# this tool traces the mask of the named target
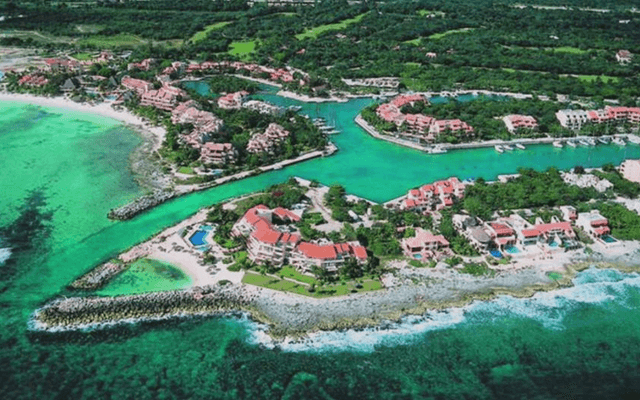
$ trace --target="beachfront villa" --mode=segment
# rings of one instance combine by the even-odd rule
[[[139,95],[141,95],[148,91],[153,89],[153,85],[149,82],[143,80],[131,78],[130,76],[124,76],[121,81],[121,83],[126,89],[131,90],[135,92]]]
[[[505,124],[507,129],[510,133],[514,133],[519,129],[537,129],[538,124],[535,118],[531,116],[525,115],[521,115],[514,114],[503,117],[503,121]]]
[[[402,239],[401,246],[405,255],[411,258],[425,261],[431,259],[436,259],[445,254],[450,254],[449,243],[443,235],[434,235],[429,231],[416,227],[414,236],[409,238]]]
[[[608,225],[608,220],[604,217],[596,210],[592,210],[591,212],[585,213],[580,213],[576,221],[576,225],[582,228],[584,231],[595,239],[599,239],[606,235],[610,234],[610,229]]]
[[[183,90],[172,86],[163,86],[157,90],[149,90],[142,94],[140,100],[140,106],[150,106],[167,111],[172,111],[177,106],[179,99],[187,97],[187,93]]]
[[[32,74],[28,74],[22,77],[18,81],[18,85],[22,86],[39,87],[44,86],[48,84],[49,80],[43,76],[34,73]]]
[[[619,167],[619,171],[624,178],[632,182],[640,183],[640,160],[633,160],[629,159],[624,161]]]
[[[252,136],[247,145],[247,152],[252,153],[269,152],[273,149],[290,135],[290,132],[286,130],[280,125],[276,123],[270,123],[264,133],[257,133]]]
[[[422,212],[427,212],[438,211],[453,204],[454,197],[459,199],[463,197],[466,185],[459,181],[458,177],[452,177],[446,180],[437,181],[431,184],[424,185],[419,188],[410,190],[405,199],[400,202],[399,206],[401,210],[412,210]]]
[[[299,210],[298,213],[279,207],[274,209],[270,209],[262,204],[248,210],[245,214],[232,228],[232,235],[246,238],[246,243],[249,259],[258,264],[270,263],[274,265],[281,265],[289,263],[304,272],[311,272],[314,267],[320,267],[335,273],[348,258],[355,258],[360,264],[367,260],[366,249],[357,242],[334,244],[326,240],[321,243],[304,242],[291,223],[300,221],[303,210]]]

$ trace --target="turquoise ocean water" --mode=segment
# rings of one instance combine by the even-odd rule
[[[500,155],[491,149],[428,155],[371,139],[352,123],[354,117],[370,100],[358,100],[342,104],[302,105],[310,115],[325,117],[343,133],[333,138],[341,150],[333,157],[319,159],[174,200],[125,223],[106,220],[107,211],[141,193],[128,169],[128,157],[139,141],[136,135],[110,120],[90,115],[13,103],[0,103],[0,375],[0,396],[7,399],[282,398],[462,399],[489,398],[636,398],[640,342],[640,278],[635,274],[590,270],[579,275],[575,287],[519,300],[508,297],[403,320],[379,329],[315,334],[305,341],[275,345],[264,336],[264,327],[237,316],[124,326],[102,331],[50,335],[27,331],[27,322],[33,310],[60,292],[77,276],[106,259],[195,212],[200,207],[262,188],[295,175],[343,184],[348,191],[380,202],[394,198],[413,186],[448,176],[493,178],[498,174],[515,172],[518,166],[567,168],[574,165],[595,166],[640,155],[638,146],[555,149],[550,146],[530,146],[527,151]],[[299,104],[267,93],[260,96],[283,105]],[[136,285],[133,277],[125,285]]]

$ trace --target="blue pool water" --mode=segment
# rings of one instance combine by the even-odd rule
[[[208,231],[204,230],[201,229],[197,231],[189,238],[189,241],[195,246],[201,246],[205,244],[204,238],[206,237]]]
[[[416,259],[422,259],[422,255],[420,254],[415,254],[412,256]]]
[[[509,246],[505,248],[505,251],[509,254],[515,254],[520,253],[520,251],[517,247],[513,246]]]
[[[550,243],[548,246],[552,248],[555,248],[559,246],[559,243],[558,243],[554,241],[555,242]]]
[[[609,235],[603,235],[601,238],[604,242],[609,243],[613,243],[617,242],[617,239]]]
[[[491,250],[490,253],[493,257],[498,258],[502,258],[502,253],[499,251],[495,250]]]

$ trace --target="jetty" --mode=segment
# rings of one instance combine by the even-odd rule
[[[127,220],[132,218],[144,211],[160,204],[177,196],[176,192],[172,190],[155,190],[153,193],[143,196],[137,198],[131,202],[121,207],[110,210],[107,216],[109,219],[120,220]]]

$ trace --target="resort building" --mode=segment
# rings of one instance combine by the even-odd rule
[[[226,95],[219,98],[217,103],[220,108],[227,109],[237,109],[241,108],[243,102],[246,97],[249,93],[245,91],[239,91],[241,92],[230,93]]]
[[[510,133],[514,133],[517,129],[535,129],[538,125],[536,120],[534,117],[526,115],[520,115],[515,114],[511,115],[506,115],[503,119],[507,129]]]
[[[138,63],[129,63],[126,70],[130,71],[136,69],[138,69],[143,71],[147,71],[157,62],[153,59],[149,58],[143,60]]]
[[[170,86],[164,86],[157,90],[149,90],[141,95],[140,104],[142,106],[150,106],[167,111],[172,111],[177,105],[180,98],[187,96],[186,92],[181,89]]]
[[[610,229],[608,225],[608,220],[604,217],[596,210],[592,210],[591,212],[585,213],[580,213],[576,221],[576,225],[580,227],[588,234],[597,239],[601,237],[610,233]]]
[[[421,228],[416,228],[414,237],[402,239],[401,246],[406,256],[411,258],[424,260],[436,258],[443,254],[449,254],[449,242],[441,235],[434,235],[430,232]]]
[[[380,105],[376,110],[376,114],[382,119],[406,130],[403,134],[412,138],[429,142],[435,141],[437,135],[446,132],[470,134],[474,132],[473,128],[466,123],[458,119],[446,120],[438,120],[430,116],[419,114],[406,114],[402,113],[401,108],[407,105],[413,105],[418,102],[426,102],[427,100],[422,94],[414,94],[412,95],[402,95],[398,96],[390,102]]]
[[[39,87],[44,86],[49,83],[49,80],[43,76],[36,74],[29,74],[22,77],[18,80],[18,85],[23,86],[35,87]]]
[[[141,95],[153,89],[153,85],[146,81],[132,78],[128,76],[124,76],[121,81],[121,83],[126,89],[134,91],[139,95]]]
[[[530,225],[518,232],[518,240],[523,246],[568,240],[572,240],[576,237],[570,222],[562,221],[564,222],[555,222]]]
[[[621,64],[627,64],[631,62],[633,56],[632,55],[628,50],[620,50],[616,53],[615,57],[617,62]]]
[[[572,206],[560,206],[559,208],[562,213],[563,219],[565,221],[573,223],[577,220],[578,214],[576,209]]]
[[[460,181],[457,177],[452,177],[446,180],[437,181],[432,184],[424,185],[417,189],[413,189],[409,191],[406,198],[400,202],[400,210],[412,210],[422,212],[438,211],[448,206],[453,205],[454,198],[463,198],[466,185]]]
[[[81,63],[73,59],[61,58],[47,58],[44,60],[45,64],[45,70],[52,72],[70,71],[71,72],[79,71],[82,68]]]
[[[176,108],[172,110],[171,122],[175,124],[193,124],[193,130],[187,135],[182,135],[181,138],[192,147],[199,148],[201,144],[212,140],[214,135],[218,133],[224,125],[224,121],[213,114],[199,109],[200,105],[196,102],[192,100],[178,104]]]
[[[640,183],[640,160],[626,160],[619,166],[619,171],[625,179],[633,182]]]
[[[305,242],[300,242],[291,255],[290,261],[292,265],[304,272],[313,272],[313,268],[322,268],[331,273],[337,272],[344,264],[349,259],[354,259],[361,264],[367,261],[367,254],[366,249],[357,242],[351,242],[339,244],[327,243],[329,244],[317,244]]]
[[[201,156],[200,158],[203,162],[208,163],[222,165],[235,162],[237,156],[237,152],[231,143],[217,143],[207,142],[200,148],[201,152]]]
[[[273,114],[271,115],[279,114],[283,109],[272,104],[266,102],[255,100],[251,100],[243,103],[241,107],[252,110],[257,111],[263,114]]]
[[[516,232],[508,223],[497,221],[493,222],[489,222],[485,224],[485,232],[488,233],[492,241],[496,244],[499,249],[503,249],[508,246],[512,246],[516,244],[517,241]]]
[[[274,265],[283,265],[287,262],[305,272],[311,272],[315,266],[323,268],[330,272],[336,272],[348,258],[354,258],[361,263],[367,260],[366,249],[357,242],[334,244],[330,242],[320,243],[314,243],[302,242],[300,236],[287,224],[300,221],[300,216],[292,211],[279,207],[272,210],[263,205],[258,205],[248,210],[245,214],[232,228],[232,235],[246,237],[248,256],[254,263],[263,264],[268,262]]]
[[[290,132],[286,130],[281,126],[275,123],[270,123],[264,133],[258,133],[253,135],[247,145],[247,150],[249,153],[270,152],[277,145],[287,138],[290,134]]]
[[[574,130],[578,130],[588,121],[588,117],[587,113],[583,110],[560,110],[555,114],[559,122],[563,127]]]

